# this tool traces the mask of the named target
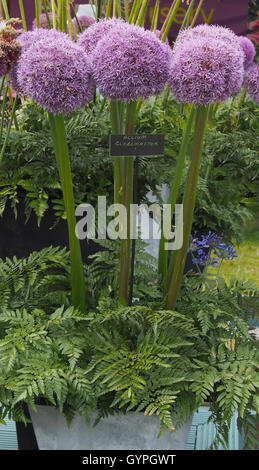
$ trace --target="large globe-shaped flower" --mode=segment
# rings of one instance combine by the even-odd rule
[[[179,34],[174,48],[175,50],[182,45],[185,41],[189,42],[190,41],[194,41],[199,38],[204,37],[208,42],[211,40],[221,40],[227,44],[231,44],[234,46],[238,47],[239,42],[238,41],[238,37],[231,29],[217,25],[212,25],[202,24],[196,26],[193,28],[188,28],[184,30]]]
[[[175,98],[184,103],[191,103],[195,105],[207,105],[214,102],[221,102],[238,93],[243,83],[244,71],[244,54],[237,39],[232,39],[227,29],[225,39],[223,40],[224,35],[221,30],[221,35],[213,37],[208,26],[206,27],[209,35],[201,34],[197,34],[193,35],[193,30],[183,31],[184,38],[180,36],[175,48],[171,66],[169,83]],[[217,30],[212,26],[213,32]],[[231,39],[226,40],[227,36]]]
[[[90,27],[92,25],[96,23],[96,20],[93,18],[89,16],[80,16],[73,19],[73,24],[77,31],[83,31]]]
[[[105,97],[112,100],[132,101],[138,98],[146,99],[161,92],[167,82],[170,68],[170,55],[171,49],[157,38],[155,34],[140,27],[123,23],[110,31],[102,40],[100,40],[90,56],[94,78],[97,86]]]
[[[52,29],[48,30],[41,28],[30,31],[24,32],[18,35],[17,41],[21,46],[21,52],[19,62],[23,61],[23,54],[27,52],[31,46],[36,44],[38,41],[43,40],[47,44],[57,41],[64,43],[62,44],[68,43],[68,48],[71,43],[70,39],[68,35],[59,31]],[[12,64],[8,72],[8,76],[12,84],[12,88],[18,93],[22,93],[17,80],[17,76],[18,64]]]
[[[248,93],[251,98],[255,103],[259,104],[259,64],[252,64],[248,69],[245,76],[244,85],[246,88]]]
[[[98,44],[98,42],[102,39],[116,27],[121,26],[125,26],[127,25],[124,20],[116,18],[112,18],[107,20],[103,19],[98,22],[96,22],[80,34],[78,35],[78,39],[77,44],[81,46],[87,53],[91,53],[95,48]]]
[[[239,43],[241,47],[243,50],[245,57],[244,66],[246,70],[252,63],[256,54],[256,51],[254,46],[251,40],[248,38],[244,36],[240,36],[239,38],[238,36]]]
[[[93,84],[89,62],[87,55],[76,45],[71,40],[70,42],[56,37],[55,41],[41,39],[33,44],[23,53],[18,63],[17,74],[17,79],[19,88],[23,94],[34,100],[39,106],[54,114],[66,113],[67,114],[76,109],[81,107],[90,101],[93,93]]]

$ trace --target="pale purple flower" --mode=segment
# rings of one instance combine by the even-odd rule
[[[22,53],[26,51],[30,46],[35,44],[37,41],[44,40],[45,43],[49,43],[57,40],[59,43],[64,42],[64,43],[68,41],[70,43],[71,41],[68,35],[65,33],[53,29],[47,30],[43,28],[39,28],[32,31],[28,31],[20,34],[17,40],[21,43],[22,47]]]
[[[28,51],[31,46],[36,44],[38,41],[43,40],[46,44],[51,43],[57,41],[64,43],[63,44],[67,43],[70,45],[71,41],[68,35],[64,33],[53,29],[48,30],[41,28],[39,28],[32,31],[23,32],[18,36],[17,41],[22,45],[20,60],[21,60],[24,53]],[[22,92],[19,86],[17,79],[17,68],[18,64],[11,65],[11,66],[8,72],[8,76],[11,82],[13,89],[20,93]]]
[[[117,18],[107,19],[103,19],[98,22],[96,22],[84,31],[78,35],[78,39],[77,44],[81,46],[87,53],[91,53],[97,45],[99,41],[105,37],[114,27],[121,25],[125,26],[126,24],[124,20]]]
[[[232,30],[226,27],[215,25],[200,24],[192,28],[188,28],[184,30],[179,34],[176,42],[174,46],[175,50],[183,44],[187,39],[187,42],[196,40],[196,38],[205,37],[208,41],[208,43],[211,39],[216,40],[220,40],[227,44],[231,44],[234,46],[238,47],[239,44],[238,37]]]
[[[245,57],[245,59],[244,66],[246,70],[252,63],[256,54],[256,51],[254,46],[251,40],[244,36],[239,36],[241,37],[238,37],[239,42],[243,50]]]
[[[80,16],[78,17],[73,19],[73,24],[77,31],[83,31],[90,27],[91,25],[96,24],[96,20],[93,18],[89,16]],[[80,27],[79,28],[78,21],[80,25]],[[81,26],[81,30],[80,28]]]
[[[170,55],[171,49],[157,38],[155,34],[140,27],[134,25],[130,25],[125,23],[114,28],[100,41],[90,56],[94,78],[97,86],[105,97],[112,100],[132,101],[138,98],[145,100],[151,96],[158,95],[163,89],[168,79],[170,67]]]
[[[39,18],[40,28],[46,29],[50,29],[49,26],[47,18],[45,13],[41,13]],[[35,18],[32,23],[32,28],[33,30],[37,29],[37,22],[36,18]],[[52,13],[48,13],[49,19],[52,26],[53,24],[53,17]],[[56,18],[58,19],[57,15]]]
[[[19,87],[23,94],[35,101],[41,107],[54,114],[69,113],[83,106],[91,100],[93,92],[93,82],[91,76],[91,70],[87,55],[77,45],[62,38],[56,38],[55,42],[41,39],[33,44],[23,53],[18,63],[17,74],[17,79]]]
[[[171,65],[169,84],[176,99],[185,103],[191,103],[195,105],[207,105],[214,102],[221,102],[238,93],[243,83],[244,69],[244,53],[237,40],[231,39],[231,35],[226,28],[226,38],[222,40],[224,36],[224,28],[206,26],[207,36],[205,34],[205,25],[201,33],[193,35],[193,30],[187,30],[180,34],[174,52]],[[184,39],[180,36],[184,34]]]
[[[245,80],[244,81],[244,85],[246,88],[248,93],[251,98],[255,103],[259,104],[259,64],[254,64],[249,67],[246,72]]]

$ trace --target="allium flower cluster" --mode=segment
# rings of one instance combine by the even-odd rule
[[[253,61],[256,54],[256,51],[254,46],[251,40],[244,36],[239,36],[241,37],[238,37],[239,42],[243,50],[245,56],[244,67],[246,69],[251,65]]]
[[[42,37],[23,52],[18,64],[17,71],[17,79],[19,88],[25,95],[34,100],[37,104],[53,114],[68,113],[84,105],[91,100],[93,89],[93,82],[91,76],[91,71],[87,55],[75,44],[66,37],[54,35],[51,41],[51,31],[45,31],[46,37]]]
[[[30,47],[35,44],[39,41],[43,39],[45,43],[51,43],[56,40],[65,44],[67,41],[69,46],[71,42],[68,35],[59,31],[53,30],[55,29],[48,30],[41,28],[39,28],[32,31],[22,32],[18,37],[18,41],[21,46],[21,50],[20,61],[22,61],[22,57],[25,52],[27,52]],[[17,81],[17,70],[18,64],[12,64],[8,73],[9,78],[12,84],[13,89],[20,93],[22,92]]]
[[[246,72],[245,80],[244,81],[244,85],[246,88],[248,93],[251,98],[255,103],[259,104],[259,64],[254,64],[250,66]]]
[[[88,28],[85,31],[78,35],[78,42],[77,40],[78,45],[82,47],[88,54],[92,52],[98,44],[98,42],[102,39],[116,27],[122,25],[126,25],[125,21],[117,18],[107,19],[103,19],[98,22],[96,22]]]
[[[189,42],[194,41],[199,38],[205,38],[208,42],[212,39],[222,41],[226,44],[231,44],[234,46],[238,47],[238,36],[229,28],[216,25],[201,24],[193,28],[188,28],[182,31],[178,36],[175,46],[174,45],[175,50],[182,45],[185,41]]]
[[[221,102],[238,93],[243,83],[244,67],[244,54],[235,34],[226,28],[205,25],[184,31],[180,34],[174,49],[170,74],[169,84],[176,99],[185,103],[191,103],[195,105],[207,105],[214,102]]]
[[[17,37],[19,33],[16,28],[12,24],[12,19],[7,22],[2,21],[0,29],[0,76],[4,75],[9,71],[10,67],[18,61],[21,51],[21,44],[17,41]]]
[[[158,95],[162,90],[167,82],[170,68],[170,55],[171,49],[157,38],[155,34],[140,27],[133,25],[125,24],[120,25],[113,29],[101,40],[100,40],[90,56],[93,73],[93,77],[97,86],[105,97],[112,100],[133,101],[139,98],[144,100],[154,95]]]
[[[189,250],[192,254],[193,264],[201,266],[210,266],[219,267],[221,262],[224,260],[231,260],[237,257],[236,251],[232,245],[228,245],[222,241],[222,237],[219,236],[214,233],[210,232],[207,236],[202,235],[200,240],[196,233],[190,237],[190,245]]]
[[[47,18],[45,13],[41,13],[43,14],[40,14],[39,19],[40,28],[47,29],[49,29],[49,26]],[[32,23],[32,30],[36,30],[37,28],[37,22],[36,18],[35,18]],[[48,12],[50,23],[53,24],[53,17],[52,13]]]
[[[90,27],[92,25],[96,23],[96,20],[93,18],[89,16],[80,16],[78,17],[73,19],[73,24],[76,30],[79,31],[83,31]],[[78,23],[79,21],[79,25]]]

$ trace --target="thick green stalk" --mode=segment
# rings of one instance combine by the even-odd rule
[[[193,28],[196,22],[201,9],[204,2],[204,0],[200,0],[200,1],[195,14],[190,26],[192,28]]]
[[[7,97],[8,91],[8,85],[6,85],[5,92],[4,90],[3,97],[1,105],[1,118],[0,135],[0,140],[2,139],[2,135],[4,124],[4,120],[6,108]]]
[[[22,0],[19,0],[19,4],[20,10],[22,21],[23,27],[23,29],[26,33],[27,29],[26,20],[24,11],[23,2]]]
[[[85,290],[82,258],[80,244],[75,232],[76,226],[75,208],[73,191],[72,178],[70,166],[68,149],[63,115],[58,115],[52,116],[50,113],[50,123],[54,148],[56,154],[57,164],[59,172],[66,211],[69,237],[69,242],[71,265],[71,277],[72,299],[72,304],[77,307],[81,308],[82,311],[85,311],[85,305],[86,301],[85,296]]]
[[[122,187],[121,172],[120,157],[114,157],[114,203],[116,204],[121,202]],[[110,111],[112,130],[112,134],[120,134],[121,132],[121,117],[119,107],[119,102],[117,101],[111,101],[110,106]]]
[[[6,0],[2,0],[2,4],[5,16],[6,19],[10,19],[10,17],[8,7]]]
[[[109,18],[111,14],[112,4],[112,0],[108,0],[108,1],[105,14],[105,18],[107,19]]]
[[[146,13],[147,8],[150,2],[150,0],[143,0],[142,3],[141,7],[136,23],[137,26],[142,26],[145,19]]]
[[[128,299],[129,281],[131,262],[130,258],[131,252],[130,223],[131,225],[130,209],[133,202],[133,190],[134,168],[134,157],[119,157],[123,169],[122,192],[122,196],[121,201],[125,208],[127,216],[126,225],[127,234],[126,238],[121,240],[120,269],[119,300],[122,305],[128,305]],[[127,110],[125,130],[125,134],[133,134],[135,125],[136,111],[137,102],[132,102],[127,104]]]
[[[204,136],[208,114],[208,107],[199,106],[197,109],[195,132],[192,153],[192,157],[189,169],[188,177],[186,182],[183,201],[183,244],[181,249],[176,252],[175,259],[175,263],[171,278],[169,282],[169,289],[167,301],[167,308],[174,310],[176,302],[180,289],[186,257],[188,250],[194,212],[199,174],[201,157],[203,146]]]
[[[122,13],[121,4],[121,0],[116,0],[116,8],[117,14],[119,18],[122,18]]]
[[[194,5],[195,0],[191,0],[191,1],[188,8],[182,24],[178,34],[180,34],[181,31],[188,25],[191,11]]]
[[[171,204],[172,213],[176,204],[182,178],[183,171],[186,159],[186,157],[189,145],[191,131],[193,123],[195,111],[193,106],[192,106],[185,128],[184,135],[182,141],[174,175],[170,188],[170,192],[169,197],[167,204]],[[163,281],[165,281],[167,274],[168,252],[165,248],[165,244],[166,240],[164,236],[163,230],[161,228],[161,236],[159,250],[159,254],[158,269]]]
[[[138,15],[139,10],[141,6],[142,0],[135,0],[131,10],[130,16],[128,21],[130,24],[134,24],[136,22]]]
[[[18,96],[17,94],[13,103],[11,115],[9,119],[9,121],[5,138],[1,151],[0,156],[0,164],[3,158],[6,147],[9,137],[11,129],[13,118],[14,120],[15,111],[18,98]]]
[[[169,12],[168,18],[166,24],[166,25],[162,34],[162,41],[165,41],[168,35],[171,28],[171,26],[174,20],[177,13],[178,8],[181,2],[181,0],[176,0],[176,2],[174,2],[172,8]]]
[[[37,28],[40,28],[40,13],[39,0],[35,0],[35,10],[36,24]]]
[[[126,21],[128,22],[130,13],[130,1],[124,0],[124,16]]]
[[[153,13],[152,17],[151,26],[151,31],[156,32],[158,23],[159,12],[160,6],[160,0],[156,0],[156,2]]]
[[[53,29],[57,29],[57,24],[56,11],[56,7],[55,0],[51,0],[51,8],[52,12],[53,24]]]

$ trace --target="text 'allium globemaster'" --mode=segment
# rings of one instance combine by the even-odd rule
[[[244,76],[244,53],[239,43],[237,36],[226,28],[204,25],[206,26],[190,29],[180,34],[175,46],[171,66],[169,83],[175,98],[184,103],[191,103],[195,105],[207,105],[214,102],[221,102],[238,93],[242,85]]]
[[[250,66],[246,72],[246,74],[244,82],[244,86],[245,86],[250,97],[255,103],[259,104],[259,64],[254,64]]]
[[[170,47],[160,41],[155,34],[135,25],[122,24],[114,28],[103,39],[99,41],[96,47],[90,55],[93,73],[93,77],[97,86],[105,97],[112,100],[133,101],[139,98],[144,100],[152,96],[158,95],[163,89],[168,79],[170,67]]]
[[[88,58],[85,52],[61,33],[44,30],[45,34],[41,32],[38,40],[24,51],[18,63],[17,72],[17,79],[19,90],[25,95],[32,99],[41,107],[54,114],[69,113],[85,105],[91,100],[94,89],[90,66]]]

